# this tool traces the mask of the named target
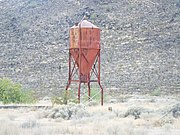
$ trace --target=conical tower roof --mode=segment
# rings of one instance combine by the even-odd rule
[[[97,26],[86,20],[81,21],[78,25],[79,26],[74,26],[70,28],[79,28],[77,27],[86,28],[99,28]]]

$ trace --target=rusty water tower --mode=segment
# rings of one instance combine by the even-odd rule
[[[102,106],[103,104],[103,89],[100,82],[100,28],[99,28],[90,22],[86,20],[82,20],[80,23],[70,28],[70,37],[69,58],[69,74],[68,81],[66,89],[66,93],[71,84],[71,82],[77,82],[78,84],[78,88],[77,95],[79,103],[80,103],[81,97],[81,85],[82,83],[87,84],[87,91],[89,99],[91,98],[91,85],[89,85],[93,82],[97,82],[100,87],[101,103]],[[94,73],[95,79],[91,78]],[[75,79],[75,74],[76,76],[79,75]]]

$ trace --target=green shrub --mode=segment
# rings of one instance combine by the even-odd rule
[[[32,91],[25,91],[23,90],[21,85],[19,83],[15,83],[10,80],[6,78],[2,78],[4,79],[0,79],[0,101],[4,103],[2,104],[15,103],[31,103],[35,102],[35,98],[33,96]]]
[[[151,96],[160,96],[161,94],[161,89],[160,88],[156,88],[151,94]]]
[[[77,98],[75,98],[72,92],[73,91],[68,90],[66,94],[66,91],[63,92],[63,94],[62,92],[60,96],[53,96],[51,99],[52,104],[54,107],[54,104],[60,104],[60,105],[69,103],[70,102],[74,103],[78,103],[78,102]]]
[[[51,99],[52,105],[53,107],[55,104],[59,104],[57,105],[61,104],[59,105],[65,104],[63,98],[58,96],[53,96]]]
[[[91,91],[91,96],[89,97],[93,98],[93,100],[97,102],[101,100],[101,93],[98,88],[92,88]]]
[[[91,101],[95,103],[100,103],[101,101],[101,92],[100,88],[96,87],[92,87],[91,90],[90,97],[90,101]],[[88,89],[86,92],[86,95],[81,98],[82,102],[86,102],[89,101],[88,93]],[[104,102],[107,98],[105,94],[104,93]]]
[[[28,90],[24,91],[21,91],[21,103],[29,103],[27,104],[31,103],[35,103],[36,101],[35,97],[32,95],[34,94],[32,90]]]
[[[79,101],[78,102],[77,96],[77,92],[75,95],[72,90],[68,90],[66,94],[66,91],[64,91],[58,96],[53,96],[51,99],[52,105],[54,106],[55,104],[59,105],[66,104],[71,102],[72,103],[78,103]],[[91,94],[90,98],[93,98],[91,99],[90,100],[91,101],[93,101],[95,103],[99,103],[101,100],[101,92],[98,90],[101,88],[91,88]],[[85,103],[89,101],[89,99],[89,97],[87,95],[88,94],[86,90],[86,95],[84,95],[82,93],[81,97],[81,101],[80,101],[81,103]],[[107,100],[107,96],[104,96],[104,101]]]

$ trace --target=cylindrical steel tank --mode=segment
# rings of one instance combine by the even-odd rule
[[[100,29],[96,26],[86,20],[83,20],[82,22],[77,25],[79,26],[75,26],[71,27],[70,32],[70,48],[80,48],[80,44],[81,46],[81,48],[90,48],[99,49],[100,47]],[[81,34],[81,38],[80,36]]]
[[[83,20],[76,26],[71,27],[70,32],[70,52],[79,69],[81,78],[82,81],[87,82],[88,80],[89,75],[96,58],[100,49],[100,29],[96,26],[90,22],[86,20]]]

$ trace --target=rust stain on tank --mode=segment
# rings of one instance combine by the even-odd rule
[[[93,64],[96,58],[98,52],[100,48],[100,29],[96,26],[86,20],[84,20],[77,26],[75,26],[71,27],[70,32],[70,51],[78,67],[81,68],[81,75],[85,77],[82,77],[82,78],[86,83],[87,79],[88,75],[89,75]],[[81,54],[83,57],[79,57],[79,51],[81,48]],[[81,65],[80,67],[79,59],[81,58]]]

